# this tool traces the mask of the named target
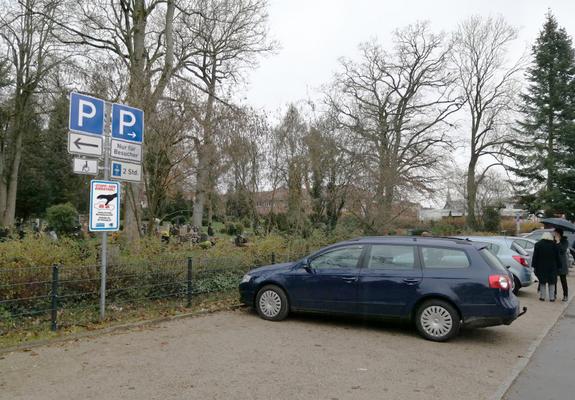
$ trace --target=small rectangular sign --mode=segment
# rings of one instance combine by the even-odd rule
[[[142,160],[142,145],[140,144],[126,142],[119,140],[111,139],[111,158],[117,159],[136,162],[140,163]]]
[[[68,132],[68,149],[69,153],[93,156],[101,156],[103,148],[102,143],[102,138],[97,136],[85,135],[72,132]]]
[[[112,160],[111,165],[110,177],[113,179],[128,181],[136,182],[140,182],[142,178],[142,166],[139,164],[135,164],[131,163]]]
[[[89,231],[119,231],[120,195],[120,183],[111,181],[92,180],[90,194],[90,218]]]
[[[73,169],[74,173],[78,174],[91,175],[98,175],[98,159],[73,158]]]

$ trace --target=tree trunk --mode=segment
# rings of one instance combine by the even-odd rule
[[[467,196],[466,203],[467,201],[467,206],[466,225],[471,229],[476,230],[478,226],[476,215],[477,182],[475,177],[477,160],[476,156],[472,155],[468,165],[466,186]]]
[[[147,19],[145,8],[145,2],[141,0],[134,1],[134,8],[132,16],[133,30],[132,34],[133,46],[133,51],[130,57],[130,78],[128,86],[128,93],[126,101],[131,106],[143,109],[145,105],[143,102],[147,97],[145,88],[150,86],[145,82],[146,76],[144,69],[145,62],[144,58],[145,46],[145,38]],[[126,183],[126,202],[124,222],[124,227],[123,231],[127,238],[128,242],[132,242],[140,238],[140,201],[142,193],[142,189],[140,183]]]
[[[8,184],[8,188],[6,206],[4,217],[4,225],[9,226],[14,225],[17,194],[18,179],[22,150],[22,136],[21,132],[18,132],[16,142],[16,146],[14,158],[12,165],[12,168]]]
[[[548,117],[548,137],[547,150],[548,154],[546,166],[547,171],[547,175],[546,190],[551,193],[554,185],[554,173],[555,163],[554,140],[553,116],[551,112]]]
[[[27,98],[20,97],[16,102],[14,122],[12,126],[14,138],[13,157],[9,170],[4,172],[9,173],[1,178],[4,180],[1,200],[4,206],[1,210],[1,225],[9,227],[15,224],[15,214],[17,195],[18,178],[23,146],[22,139],[24,127],[23,115],[25,108],[23,104],[27,103]],[[17,90],[17,93],[21,91]]]
[[[203,218],[203,211],[205,206],[207,194],[206,190],[208,183],[209,173],[208,169],[209,165],[208,158],[208,152],[205,145],[198,150],[198,169],[196,175],[196,193],[193,208],[192,223],[194,226],[201,227]]]
[[[209,192],[210,178],[210,173],[209,169],[212,165],[213,149],[212,139],[213,133],[212,121],[213,117],[216,87],[215,70],[212,70],[211,79],[208,84],[208,96],[205,116],[202,124],[203,132],[203,145],[199,146],[197,151],[198,157],[198,170],[196,176],[196,198],[194,203],[192,220],[194,225],[200,227],[202,226],[204,208],[206,203],[206,198]]]

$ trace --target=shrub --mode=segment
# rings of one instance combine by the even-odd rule
[[[49,207],[46,211],[46,219],[48,223],[57,233],[64,234],[69,234],[74,232],[78,226],[78,213],[71,203],[66,203],[64,204],[60,204]]]
[[[199,243],[200,248],[205,249],[209,249],[212,245],[212,243],[208,240]]]
[[[242,217],[241,225],[246,228],[250,228],[252,224],[252,223],[251,219],[247,216],[243,218]]]
[[[227,222],[225,228],[225,232],[229,235],[233,236],[244,233],[244,227],[241,223]]]
[[[484,229],[489,232],[498,232],[500,229],[500,225],[501,219],[498,208],[493,207],[486,207],[484,210],[483,217]]]

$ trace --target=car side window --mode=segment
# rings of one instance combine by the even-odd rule
[[[514,242],[520,247],[527,250],[531,249],[534,247],[532,242],[525,240],[523,240],[519,239]]]
[[[461,250],[441,248],[422,247],[422,259],[424,268],[432,269],[459,268],[469,268],[470,263],[465,251]]]
[[[322,254],[316,257],[310,261],[310,266],[314,269],[318,270],[325,269],[349,269],[358,268],[358,264],[363,250],[363,246],[348,246],[335,249]]]
[[[500,246],[493,243],[489,243],[488,242],[487,247],[493,254],[498,254],[500,250]]]
[[[383,245],[372,245],[371,252],[368,264],[368,269],[396,269],[407,270],[414,269],[415,265],[415,246]]]

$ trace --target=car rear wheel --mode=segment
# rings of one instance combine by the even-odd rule
[[[457,335],[460,327],[460,318],[456,309],[450,304],[444,301],[435,299],[424,302],[418,309],[416,315],[416,326],[420,334],[426,339],[439,342],[448,340]]]
[[[289,311],[289,307],[287,297],[283,289],[274,285],[266,285],[258,293],[256,299],[256,309],[260,317],[266,320],[277,321],[285,319]]]

